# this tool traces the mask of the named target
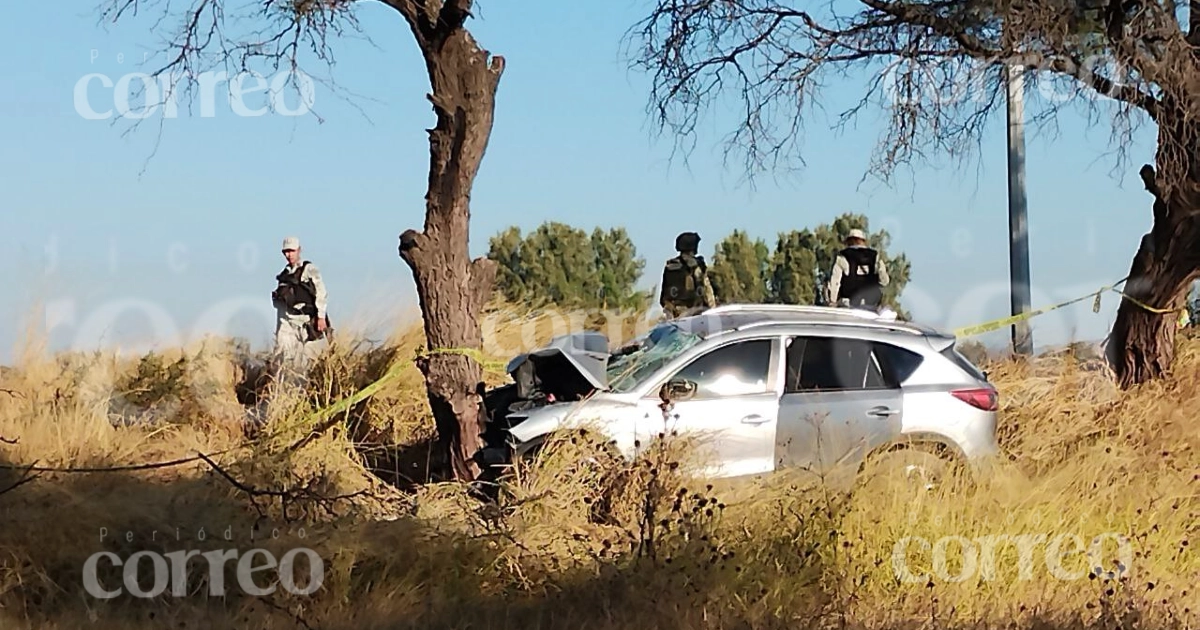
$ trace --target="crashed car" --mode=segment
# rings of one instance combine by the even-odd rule
[[[913,450],[903,465],[905,473],[932,473],[939,463],[973,464],[999,453],[996,431],[998,393],[981,370],[955,350],[955,336],[867,311],[841,308],[782,305],[730,305],[659,324],[644,335],[613,351],[603,333],[586,331],[557,338],[545,347],[514,358],[507,367],[515,382],[488,392],[489,428],[477,458],[484,466],[502,466],[531,453],[553,434],[586,426],[603,432],[618,453],[631,460],[663,430],[702,439],[704,476],[723,478],[762,474],[785,468],[802,468],[823,474],[846,463],[857,468],[867,457],[919,443],[939,448]],[[659,404],[667,391],[674,405],[665,419]]]

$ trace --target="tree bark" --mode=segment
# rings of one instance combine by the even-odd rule
[[[406,17],[424,56],[432,90],[428,96],[436,116],[436,126],[429,130],[430,162],[424,230],[408,230],[400,235],[399,255],[412,270],[422,311],[427,344],[432,353],[416,361],[424,379],[439,438],[456,479],[468,481],[477,478],[480,469],[473,459],[481,444],[484,420],[482,370],[477,360],[461,351],[481,351],[482,337],[479,316],[494,284],[496,264],[486,258],[470,259],[469,251],[470,194],[488,143],[494,120],[495,95],[505,62],[501,56],[490,58],[462,25],[469,13],[470,2],[462,0],[422,3],[411,0],[391,0],[391,4]]]
[[[1153,228],[1145,235],[1133,260],[1124,292],[1139,303],[1122,298],[1106,350],[1107,358],[1115,373],[1119,387],[1125,389],[1169,375],[1174,357],[1178,310],[1168,313],[1159,313],[1146,309],[1178,309],[1182,307],[1190,284],[1200,276],[1200,193],[1200,148],[1193,140],[1200,128],[1193,122],[1166,124],[1160,118],[1158,161],[1169,166],[1160,173],[1149,165],[1144,165],[1140,173],[1147,190],[1155,197]]]
[[[1179,307],[1188,282],[1177,269],[1172,267],[1166,256],[1156,256],[1152,234],[1146,234],[1131,266],[1130,278],[1124,288],[1124,292],[1142,304],[1126,299],[1122,299],[1106,351],[1109,362],[1114,371],[1119,386],[1126,389],[1168,375],[1174,358],[1176,317],[1148,310],[1141,305],[1162,309]],[[1191,239],[1195,242],[1195,222],[1191,220],[1191,226],[1180,225],[1180,238],[1188,238],[1181,231],[1193,232]]]

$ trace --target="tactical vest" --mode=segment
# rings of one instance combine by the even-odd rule
[[[875,250],[864,247],[848,247],[839,252],[849,262],[849,271],[842,277],[837,300],[848,299],[852,306],[863,305],[877,308],[882,303],[882,289],[879,275],[876,271],[876,266],[878,255]]]
[[[316,293],[315,286],[311,280],[301,280],[309,261],[305,261],[295,270],[289,273],[286,268],[276,277],[278,285],[273,295],[291,312],[315,316],[317,311],[316,306]]]
[[[668,260],[665,265],[662,279],[663,293],[667,302],[674,305],[686,307],[694,307],[701,303],[700,287],[697,282],[695,272],[698,268],[702,273],[706,271],[703,258],[698,256],[681,255]]]

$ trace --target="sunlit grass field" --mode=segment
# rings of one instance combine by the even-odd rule
[[[256,399],[260,357],[224,339],[131,359],[103,353],[48,356],[32,348],[0,376],[0,490],[21,483],[0,495],[0,628],[521,628],[1082,628],[1187,628],[1199,625],[1200,558],[1194,549],[1200,534],[1200,341],[1182,338],[1173,378],[1122,394],[1096,362],[1069,354],[1026,361],[1002,359],[986,366],[1001,393],[1003,461],[975,485],[923,496],[890,484],[865,485],[846,498],[787,473],[730,485],[683,477],[687,445],[669,440],[635,464],[601,472],[576,466],[588,439],[565,440],[503,480],[499,502],[485,504],[454,483],[429,477],[432,425],[420,376],[412,362],[423,338],[418,324],[376,345],[342,334],[315,367],[307,391],[272,393],[269,406]],[[296,547],[313,549],[324,562],[320,585],[312,594],[246,594],[227,563],[224,597],[210,595],[214,582],[203,557],[193,558],[184,579],[151,599],[130,595],[129,586],[152,587],[152,562],[144,558],[128,582],[104,559],[99,574],[105,589],[126,588],[112,599],[95,598],[84,589],[84,563],[103,550],[127,560],[136,551],[268,549],[277,560]],[[549,337],[563,316],[514,314],[485,331],[493,360]],[[170,466],[86,473],[24,472],[21,467],[106,468],[190,458],[199,452],[209,458]],[[375,381],[395,369],[375,395],[328,417],[315,411]],[[255,574],[256,584],[267,587],[277,574],[271,567]],[[609,321],[606,330],[632,332],[637,323]],[[588,517],[601,502],[610,509],[604,523]],[[247,429],[247,409],[255,409],[262,425]]]

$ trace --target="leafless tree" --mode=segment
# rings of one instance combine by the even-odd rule
[[[1137,301],[1123,300],[1109,342],[1109,359],[1124,388],[1165,375],[1173,359],[1174,319],[1154,310],[1179,307],[1192,280],[1200,276],[1200,13],[1200,0],[1183,4],[1170,0],[851,0],[828,5],[767,0],[657,0],[653,11],[629,32],[638,45],[633,64],[653,75],[651,109],[660,129],[670,129],[679,140],[693,138],[699,118],[718,98],[733,93],[738,101],[739,120],[728,140],[728,150],[743,154],[750,174],[801,156],[798,143],[804,111],[821,96],[821,78],[835,72],[867,79],[864,98],[841,115],[848,121],[874,102],[891,117],[868,170],[887,181],[898,167],[941,154],[963,159],[978,145],[986,119],[1005,103],[1003,68],[1013,63],[1025,67],[1036,87],[1068,88],[1041,106],[1032,123],[1053,123],[1066,105],[1082,106],[1094,123],[1110,125],[1121,162],[1131,135],[1145,122],[1157,125],[1156,163],[1140,171],[1154,200],[1154,225],[1135,255],[1124,291]]]
[[[480,48],[465,25],[472,12],[472,0],[382,0],[404,19],[423,57],[431,87],[429,98],[436,116],[435,126],[429,130],[430,164],[424,230],[407,230],[400,235],[399,255],[412,269],[423,313],[427,341],[432,349],[480,349],[483,341],[478,317],[494,282],[495,264],[485,258],[471,260],[468,247],[471,190],[492,130],[496,91],[505,61]],[[103,18],[114,22],[149,5],[163,16],[153,27],[156,32],[167,18],[177,23],[167,46],[168,60],[151,75],[173,77],[169,84],[185,94],[201,72],[219,67],[240,73],[262,63],[301,72],[300,56],[307,53],[332,64],[331,38],[360,30],[355,11],[361,3],[350,0],[265,0],[238,8],[228,0],[184,0],[185,8],[177,12],[171,0],[106,0]],[[480,445],[482,429],[482,368],[468,352],[434,353],[419,361],[442,444],[447,450],[456,479],[474,479],[479,471],[472,458]],[[235,31],[245,23],[253,26],[245,33]]]

